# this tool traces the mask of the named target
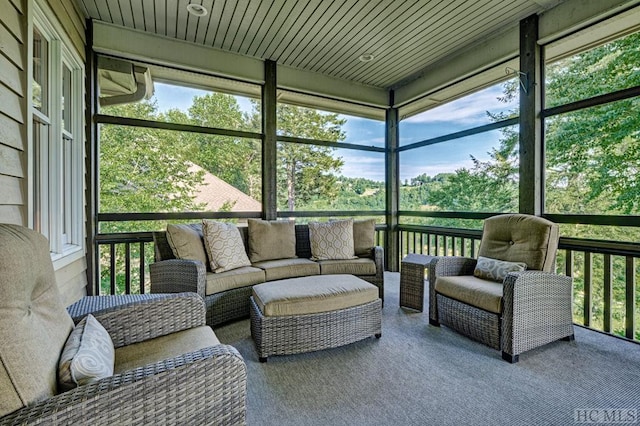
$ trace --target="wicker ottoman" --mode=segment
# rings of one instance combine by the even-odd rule
[[[268,356],[302,353],[341,346],[373,336],[381,337],[381,312],[382,304],[377,287],[352,275],[317,275],[270,282],[254,286],[250,300],[251,332],[261,362],[266,362]]]

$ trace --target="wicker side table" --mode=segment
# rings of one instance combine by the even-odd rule
[[[424,303],[425,273],[431,260],[436,256],[416,254],[409,254],[403,258],[401,264],[400,287],[400,306],[417,310],[422,312]]]

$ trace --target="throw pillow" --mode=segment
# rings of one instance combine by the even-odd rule
[[[203,235],[191,225],[183,224],[168,224],[166,232],[167,234],[167,240],[173,252],[174,256],[178,259],[196,260],[201,261],[205,266],[208,264],[203,241]]]
[[[93,315],[89,314],[78,323],[72,331],[65,344],[58,366],[58,380],[61,391],[66,391],[82,385],[88,384],[113,375],[114,371],[115,352],[113,343],[107,331]]]
[[[477,262],[474,272],[474,276],[480,278],[499,282],[503,282],[506,275],[510,272],[518,272],[526,270],[527,264],[520,262],[511,262],[479,256]]]
[[[256,219],[248,219],[248,234],[249,258],[252,263],[269,260],[278,259],[296,258],[296,247],[295,224],[293,221],[268,221]]]
[[[319,222],[309,222],[309,231],[312,259],[316,260],[345,259],[352,259],[356,257],[355,255],[353,233],[353,219],[348,219],[321,223]]]
[[[241,267],[251,265],[246,253],[244,244],[239,229],[233,224],[229,224],[205,219],[203,222],[203,230],[205,246],[210,262],[211,270],[216,273],[223,272]]]
[[[375,245],[375,219],[368,219],[366,220],[355,220],[353,223],[354,247],[355,255],[361,256],[362,255],[370,256],[372,249]]]

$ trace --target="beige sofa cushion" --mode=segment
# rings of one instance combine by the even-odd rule
[[[255,302],[265,316],[276,316],[299,315],[332,311],[368,303],[378,299],[378,287],[351,275],[321,275],[319,276],[303,277],[266,283],[254,286],[252,291]]]
[[[325,222],[311,222],[308,224],[311,249],[312,259],[316,260],[339,259],[351,259],[356,257],[355,255],[353,233],[353,219],[339,220]]]
[[[196,226],[185,224],[168,224],[166,231],[167,240],[175,257],[178,259],[196,260],[202,262],[207,268],[211,267],[208,263],[203,240],[202,228],[196,229]]]
[[[271,281],[289,278],[314,275],[320,275],[320,268],[319,264],[308,259],[294,258],[296,259],[284,259],[264,261],[253,264],[253,266],[263,269],[265,271],[266,281]]]
[[[246,253],[244,244],[239,230],[234,224],[218,222],[210,220],[204,220],[202,225],[205,245],[212,271],[218,273],[228,271],[237,268],[251,265]]]
[[[368,219],[366,220],[355,220],[353,223],[354,250],[356,256],[370,256],[372,249],[375,245],[375,219]]]
[[[292,258],[296,258],[296,247],[295,224],[293,221],[268,221],[256,219],[248,219],[248,234],[249,256],[251,263],[261,262],[267,260]]]
[[[521,262],[526,263],[528,269],[554,272],[556,254],[558,245],[559,235],[558,225],[543,218],[524,214],[506,214],[494,216],[485,220],[481,245],[478,254],[480,256],[512,262]]]
[[[212,329],[208,326],[203,326],[185,330],[138,343],[117,348],[115,352],[115,365],[114,369],[116,374],[131,370],[194,351],[220,344]]]
[[[248,266],[249,267],[242,267],[220,273],[207,273],[206,278],[206,295],[210,295],[237,288],[240,288],[265,282],[265,272],[260,268]]]
[[[473,276],[441,276],[436,279],[435,288],[436,292],[478,308],[501,315],[502,309],[503,285],[497,282],[480,279]]]
[[[376,275],[376,266],[374,260],[367,258],[356,258],[358,259],[340,260],[322,260],[318,261],[320,267],[320,271],[322,275],[331,274],[341,274],[364,275]]]
[[[49,250],[49,242],[40,234],[32,230],[14,225],[0,224],[0,308],[0,417],[37,401],[49,398],[57,393],[57,372],[58,362],[67,339],[73,328],[73,322],[62,303],[55,279],[55,275]]]

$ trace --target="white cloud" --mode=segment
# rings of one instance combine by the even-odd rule
[[[412,179],[422,174],[426,174],[428,176],[434,176],[440,173],[452,173],[461,168],[465,168],[469,169],[473,167],[473,163],[470,159],[468,160],[461,161],[454,163],[443,163],[424,165],[400,165],[400,178],[401,182]]]
[[[344,176],[352,178],[364,178],[376,181],[384,181],[385,173],[384,157],[379,159],[365,156],[351,156],[341,155],[345,161],[345,163],[342,168],[341,173]]]

